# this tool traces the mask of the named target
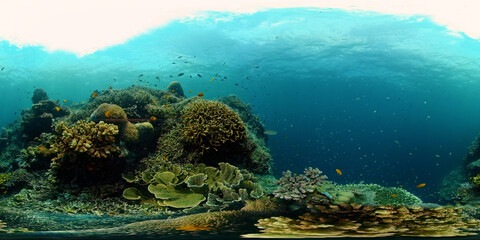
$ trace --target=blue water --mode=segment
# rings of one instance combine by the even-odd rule
[[[274,136],[270,136],[268,144],[271,149],[276,175],[287,169],[298,172],[309,166],[321,168],[333,181],[341,183],[371,182],[389,186],[403,186],[426,201],[438,202],[437,187],[442,178],[455,167],[460,165],[470,143],[480,131],[480,43],[462,33],[453,33],[423,16],[405,17],[368,12],[351,12],[329,9],[277,9],[248,14],[237,14],[212,12],[198,18],[178,20],[138,36],[126,42],[82,57],[66,52],[46,52],[42,46],[17,47],[6,41],[0,42],[0,85],[0,127],[19,118],[21,110],[31,106],[31,94],[36,87],[44,88],[51,99],[67,100],[67,103],[87,101],[92,91],[112,88],[123,88],[133,85],[145,85],[162,90],[173,80],[180,81],[190,97],[202,91],[209,100],[234,93],[251,105],[267,128],[279,132]],[[416,185],[423,182],[428,185],[417,190]],[[334,170],[338,168],[344,173],[340,177]]]

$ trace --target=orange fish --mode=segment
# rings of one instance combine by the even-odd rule
[[[191,90],[188,92],[192,93],[194,91]]]
[[[165,98],[168,99],[169,97],[169,95],[165,95]]]
[[[399,196],[395,194],[391,194],[391,197],[395,198]]]
[[[198,95],[198,97],[203,97],[204,95],[201,91]]]
[[[45,148],[43,146],[39,146],[37,149],[39,151],[41,151]]]
[[[427,183],[422,183],[418,185],[417,184],[416,188],[421,188],[425,186],[426,184]]]
[[[57,112],[60,111],[60,107],[57,107],[55,108]]]
[[[63,100],[64,104],[67,100]]]
[[[212,83],[215,78],[212,78],[211,81]]]
[[[167,160],[167,157],[165,156],[161,157],[164,159],[162,160]]]
[[[336,174],[342,175],[342,171],[338,169],[334,170],[338,173]]]
[[[158,119],[154,116],[151,116],[150,119],[152,121],[154,121]]]
[[[99,95],[98,94],[98,93],[94,93],[90,96],[93,98],[94,98]]]
[[[108,111],[106,112],[105,113],[105,117],[109,118],[113,115]]]

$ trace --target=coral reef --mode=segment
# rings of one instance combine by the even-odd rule
[[[109,177],[102,177],[101,174],[110,175],[119,172],[113,170],[123,165],[120,156],[120,149],[115,143],[115,137],[118,133],[118,127],[113,124],[108,124],[101,121],[99,123],[82,121],[78,121],[75,125],[69,126],[64,122],[59,122],[55,128],[56,136],[51,145],[50,150],[55,155],[52,159],[51,167],[57,177],[65,182],[76,180],[77,184],[89,183],[94,184],[107,180]]]
[[[182,87],[180,83],[181,82],[176,81],[172,81],[169,85],[166,90],[169,93],[171,93],[180,98],[185,98],[184,92]]]
[[[122,177],[128,182],[138,183],[142,185],[148,185],[146,190],[138,190],[132,187],[125,190],[123,194],[126,199],[132,200],[147,199],[155,197],[159,206],[163,206],[177,208],[189,208],[197,206],[206,200],[206,206],[223,209],[234,203],[241,202],[253,198],[255,199],[263,196],[263,190],[259,184],[255,182],[256,178],[245,170],[241,170],[227,163],[219,163],[219,168],[211,167],[201,164],[194,166],[190,164],[183,166],[166,163],[161,167],[157,166],[157,170],[149,169],[136,176],[125,174]]]
[[[33,95],[31,99],[33,104],[36,104],[43,100],[47,100],[49,99],[47,94],[44,90],[40,88],[36,88],[33,93]]]
[[[47,133],[52,132],[52,124],[54,119],[70,115],[70,110],[67,108],[62,106],[57,102],[50,100],[42,100],[34,104],[33,104],[31,109],[27,109],[22,111],[22,122],[21,122],[23,134],[30,140],[41,135],[43,133]]]
[[[198,153],[201,155],[214,151],[220,151],[227,148],[231,144],[239,143],[246,138],[246,132],[244,124],[238,115],[238,114],[222,103],[215,101],[198,100],[187,105],[184,110],[182,118],[184,127],[182,140],[195,149],[198,149]]]
[[[354,203],[366,205],[414,205],[422,203],[422,200],[416,196],[410,193],[404,189],[396,187],[383,187],[379,185],[375,184],[348,184],[344,185],[339,185],[337,188],[338,193],[344,193],[341,201],[338,201],[338,203]],[[348,194],[348,200],[346,198]]]
[[[279,186],[274,192],[274,196],[281,199],[299,201],[306,198],[308,194],[315,192],[318,188],[317,187],[324,183],[327,178],[327,176],[320,174],[323,172],[316,168],[314,169],[310,167],[304,170],[304,174],[301,174],[292,176],[292,172],[288,171],[283,172],[283,176],[275,183]]]
[[[449,237],[475,235],[472,231],[478,231],[479,221],[474,219],[469,218],[458,208],[445,208],[441,207],[437,208],[429,209],[418,207],[393,207],[381,206],[377,207],[352,204],[345,204],[340,206],[334,205],[327,206],[321,205],[312,207],[316,212],[303,214],[297,218],[279,217],[275,217],[259,220],[257,225],[261,230],[262,233],[245,235],[242,237],[253,238],[316,238],[320,237],[324,238],[335,237],[375,237],[398,236],[421,237]]]

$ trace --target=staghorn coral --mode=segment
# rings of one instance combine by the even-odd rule
[[[51,145],[50,149],[55,155],[52,159],[51,167],[58,176],[62,176],[68,179],[79,176],[69,176],[80,171],[92,172],[112,170],[110,165],[107,160],[115,162],[120,160],[113,160],[113,156],[119,156],[120,148],[115,145],[115,137],[118,133],[118,126],[111,124],[107,124],[102,121],[98,123],[92,122],[87,122],[82,120],[69,127],[65,122],[60,122],[55,126],[56,137]]]
[[[316,191],[318,186],[326,182],[327,176],[321,175],[322,171],[317,168],[313,169],[312,167],[304,169],[304,174],[296,175],[292,176],[292,173],[289,171],[283,172],[283,177],[279,179],[276,183],[279,187],[274,191],[274,196],[282,199],[289,200],[300,201],[306,198],[308,194],[312,193]]]
[[[310,207],[316,211],[304,214],[295,219],[286,217],[275,217],[259,220],[257,225],[261,230],[262,233],[245,235],[242,237],[253,238],[263,238],[267,237],[286,238],[297,238],[302,237],[315,238],[322,237],[326,238],[331,237],[375,237],[398,236],[421,237],[447,237],[476,235],[470,231],[478,231],[480,225],[478,220],[472,219],[461,213],[461,209],[452,207],[446,208],[441,207],[428,209],[414,206],[410,207],[365,206],[354,204],[344,204],[339,206],[335,205],[326,206],[322,205]]]
[[[187,105],[184,110],[182,118],[184,127],[182,140],[197,150],[200,155],[210,152],[228,148],[228,145],[238,143],[242,141],[246,138],[246,132],[244,124],[238,115],[226,105],[216,101],[197,100]]]

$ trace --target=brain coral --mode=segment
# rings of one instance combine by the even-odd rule
[[[226,105],[216,101],[198,100],[187,105],[184,110],[182,118],[184,127],[183,128],[183,134],[182,138],[184,142],[198,149],[200,156],[207,152],[216,151],[233,143],[237,143],[243,141],[246,137],[246,131],[245,126],[239,115],[227,106]]]

